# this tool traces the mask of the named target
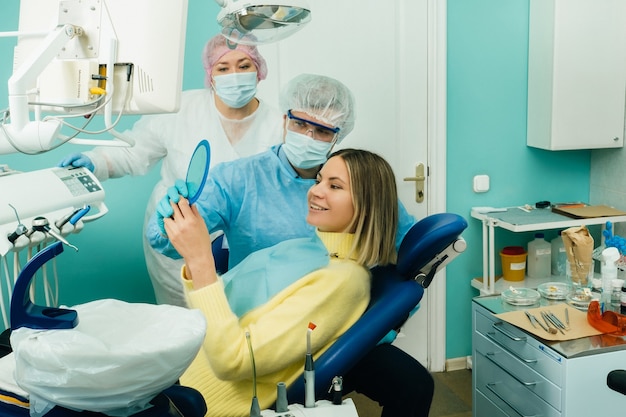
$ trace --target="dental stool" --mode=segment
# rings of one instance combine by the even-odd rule
[[[56,242],[36,254],[23,268],[16,282],[11,302],[11,331],[24,327],[35,329],[73,329],[79,320],[75,310],[60,308],[39,306],[32,303],[29,296],[29,289],[33,278],[38,269],[63,251],[62,242]],[[134,417],[204,417],[207,409],[204,399],[200,393],[193,388],[177,385],[173,385],[155,396],[149,403],[153,406],[131,416]],[[29,417],[28,399],[12,393],[4,391],[0,387],[0,417]],[[106,414],[90,411],[75,411],[57,405],[47,412],[43,417],[106,417]],[[5,338],[8,332],[3,332]]]
[[[329,398],[329,388],[334,377],[344,375],[391,331],[399,329],[410,316],[422,298],[424,291],[429,285],[437,272],[465,250],[467,244],[460,234],[467,228],[467,222],[463,217],[450,213],[441,213],[428,216],[417,222],[409,231],[404,238],[399,249],[397,265],[372,268],[373,277],[370,304],[359,320],[349,329],[326,351],[315,362],[315,389],[316,399]],[[304,378],[302,374],[287,390],[289,403],[304,403]]]

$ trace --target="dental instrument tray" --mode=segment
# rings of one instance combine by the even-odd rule
[[[501,294],[502,299],[509,304],[519,306],[524,306],[533,305],[539,302],[540,296],[539,292],[533,289],[527,288],[515,288],[511,288],[503,291]]]
[[[541,296],[547,299],[552,300],[565,300],[567,295],[572,291],[572,287],[568,284],[563,282],[548,282],[538,285],[537,290]]]

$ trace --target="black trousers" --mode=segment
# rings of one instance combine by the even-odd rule
[[[395,346],[388,344],[382,344],[377,346],[371,351],[349,372],[343,378],[343,385],[344,393],[355,391],[379,403],[383,409],[381,417],[428,417],[434,391],[434,381],[429,371],[414,358]]]

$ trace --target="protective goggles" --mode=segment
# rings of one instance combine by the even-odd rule
[[[287,116],[289,120],[289,130],[306,135],[310,132],[312,133],[312,139],[325,142],[332,142],[336,134],[340,131],[339,127],[332,128],[304,119],[294,116],[289,109],[287,112]]]

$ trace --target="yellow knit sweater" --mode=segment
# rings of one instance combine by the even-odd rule
[[[192,387],[201,392],[207,403],[207,417],[248,417],[253,393],[251,361],[245,333],[249,332],[256,365],[257,385],[257,395],[261,409],[266,409],[276,401],[276,384],[283,381],[289,386],[303,371],[306,348],[306,337],[309,321],[317,326],[311,335],[314,357],[318,357],[361,316],[370,301],[370,275],[368,270],[345,257],[351,247],[354,235],[337,233],[318,233],[332,257],[328,266],[307,275],[280,292],[266,303],[250,311],[239,320],[230,308],[221,281],[194,291],[190,281],[183,279],[190,308],[201,309],[207,320],[207,332],[202,348],[190,366],[181,378],[181,384]]]

